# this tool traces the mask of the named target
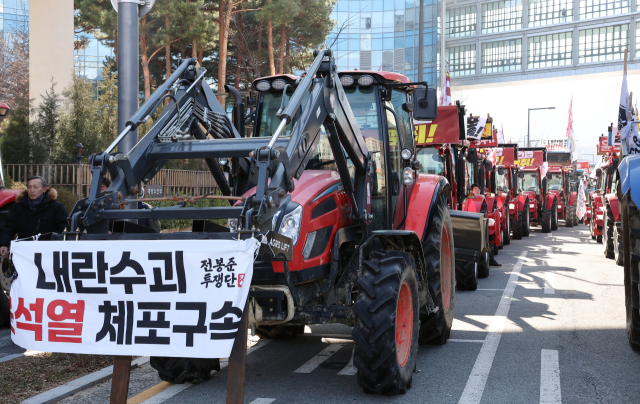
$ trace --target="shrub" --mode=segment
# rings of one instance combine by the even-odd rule
[[[183,219],[179,220],[175,219],[169,220],[160,220],[162,230],[178,228],[191,228],[193,220],[189,219]],[[194,204],[187,204],[187,207],[210,207],[229,206],[227,200],[220,200],[202,199]],[[149,204],[154,207],[170,207],[176,205],[176,201],[150,201]],[[228,223],[223,219],[210,220],[218,224],[226,225]]]
[[[66,187],[61,186],[56,188],[58,195],[58,200],[64,205],[67,213],[70,213],[78,199],[76,194],[70,189]]]

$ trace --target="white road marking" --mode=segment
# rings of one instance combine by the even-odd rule
[[[559,354],[557,350],[550,350],[542,349],[541,354],[541,367],[540,390],[540,404],[561,404],[561,399],[560,375],[559,366]]]
[[[479,353],[464,390],[458,404],[471,404],[480,403],[486,383],[504,327],[509,311],[516,285],[527,251],[523,251],[519,257],[517,262],[514,266],[493,319],[489,327],[489,331]]]
[[[330,344],[330,345],[303,365],[293,372],[296,373],[310,373],[314,370],[321,364],[334,354],[345,345],[343,344]]]
[[[267,398],[259,398],[249,403],[252,404],[269,404],[275,401],[277,399]]]
[[[546,272],[545,275],[545,280],[544,293],[547,294],[555,294],[554,283],[555,285],[555,277],[553,272]]]
[[[483,343],[486,341],[484,340],[463,339],[451,339],[451,338],[447,341],[449,342],[453,342],[472,343]]]
[[[337,374],[340,375],[346,375],[351,376],[356,375],[357,371],[357,368],[353,365],[353,361],[354,351],[352,351],[352,355],[350,360],[348,364]],[[355,351],[355,346],[354,349]]]
[[[140,404],[158,404],[162,403],[182,391],[195,385],[188,383],[183,384],[176,384],[171,386],[154,396],[148,399]],[[247,349],[247,355],[248,355],[263,347],[273,340],[267,339],[260,339],[259,343]],[[228,366],[228,359],[220,359],[220,365],[221,371]]]

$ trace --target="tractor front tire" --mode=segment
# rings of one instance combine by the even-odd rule
[[[220,371],[219,359],[184,358],[162,357],[151,357],[150,362],[151,366],[158,371],[159,377],[164,381],[176,384],[182,384],[186,382],[197,383],[203,380],[210,380],[210,375],[212,370]]]
[[[357,370],[357,382],[366,392],[381,394],[405,393],[411,385],[413,372],[415,370],[418,345],[420,303],[414,259],[409,253],[388,250],[372,252],[368,260],[363,260],[362,265],[363,276],[358,279],[359,289],[357,300],[353,307],[356,314],[356,321],[352,334],[355,344],[353,363]]]
[[[523,236],[523,229],[524,223],[523,225],[524,217],[524,210],[519,212],[518,213],[518,217],[515,221],[514,219],[513,234],[513,239],[516,240],[521,240]]]
[[[524,237],[528,237],[530,234],[530,212],[528,199],[525,207],[521,213],[523,216],[523,218],[522,233]]]
[[[491,257],[489,252],[485,252],[483,253],[482,254],[482,258],[480,262],[478,264],[478,276],[481,278],[486,278],[489,276],[490,268],[490,261]]]
[[[541,219],[541,223],[542,233],[550,233],[552,229],[552,214],[551,209],[544,209],[542,210]]]
[[[557,200],[554,199],[554,202],[552,206],[552,210],[551,215],[552,219],[551,226],[551,230],[554,231],[558,230],[558,211]]]
[[[573,205],[569,205],[566,210],[565,215],[565,226],[568,227],[572,227],[574,226],[575,206]]]
[[[615,256],[614,251],[614,247],[613,232],[615,225],[613,218],[613,214],[610,206],[607,202],[604,212],[603,221],[603,250],[605,258],[613,259]]]
[[[613,236],[615,261],[618,266],[623,266],[623,256],[624,258],[623,249],[623,241],[621,223],[617,222],[615,226]]]
[[[510,236],[511,228],[511,220],[509,216],[509,212],[507,209],[506,226],[506,230],[504,234],[503,235],[503,245],[510,245],[511,235]]]
[[[453,231],[448,209],[445,201],[442,197],[439,202],[433,209],[435,209],[433,219],[423,242],[426,269],[429,292],[433,299],[434,304],[440,308],[437,312],[429,314],[426,305],[421,306],[419,340],[420,344],[430,343],[438,345],[445,344],[449,338],[454,316],[455,298],[455,284],[457,272],[453,240]]]
[[[6,295],[4,291],[0,288],[0,328],[5,328],[3,327],[9,326],[10,320],[10,304],[9,299]]]
[[[636,205],[631,200],[629,195],[625,195],[622,200],[622,226],[623,246],[625,246],[623,251],[626,321],[627,336],[632,349],[636,351],[640,351],[640,293],[638,287],[640,279],[639,267],[640,247],[640,213]]]

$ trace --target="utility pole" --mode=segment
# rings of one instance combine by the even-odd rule
[[[419,38],[418,45],[418,82],[423,81],[423,46],[424,48],[423,39],[423,33],[424,9],[423,0],[420,0],[419,5],[419,18],[418,27],[419,31],[418,40]]]

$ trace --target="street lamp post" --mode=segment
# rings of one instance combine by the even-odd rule
[[[555,109],[555,107],[544,107],[540,108],[528,108],[528,122],[527,141],[527,147],[530,147],[530,111],[533,110],[540,110],[551,109]]]
[[[84,146],[80,143],[79,142],[76,146],[76,156],[78,167],[78,172],[77,176],[78,182],[77,188],[78,198],[79,201],[82,197],[82,160],[84,156]]]

